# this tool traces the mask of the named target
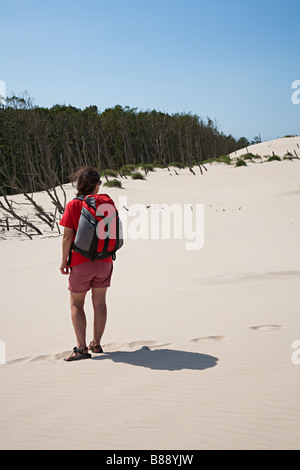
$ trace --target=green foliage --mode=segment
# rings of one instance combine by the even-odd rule
[[[145,180],[145,177],[139,172],[134,172],[131,176],[132,179],[137,180]]]
[[[146,168],[146,170],[151,171],[153,172],[154,170],[155,172],[153,164],[147,163],[144,164],[142,164],[141,167],[142,169]]]
[[[203,164],[208,163],[223,163],[230,164],[231,162],[230,157],[228,156],[221,156],[217,158],[210,158],[203,161]]]
[[[164,168],[169,160],[169,166],[184,168],[183,161],[192,166],[192,161],[204,161],[209,157],[216,157],[227,155],[245,146],[247,140],[242,137],[238,140],[219,131],[214,121],[208,118],[204,120],[190,113],[169,114],[153,110],[143,111],[118,105],[100,112],[96,106],[89,106],[83,110],[70,105],[57,104],[49,108],[34,106],[30,98],[13,96],[7,98],[5,104],[0,106],[0,191],[10,194],[21,191],[34,192],[69,182],[69,176],[77,167],[89,165],[99,169],[107,168],[107,176],[116,177],[120,169],[124,175],[132,175],[142,158],[148,171],[158,167]],[[224,161],[222,156],[218,161]]]
[[[252,160],[253,158],[257,158],[254,154],[250,153],[246,153],[248,154],[244,154],[240,156],[241,159],[248,160]]]
[[[276,155],[273,155],[269,157],[267,161],[269,162],[274,161],[281,161],[281,158],[280,157]]]
[[[245,148],[249,146],[250,144],[250,143],[247,138],[243,137],[241,137],[237,142],[238,149],[239,148]]]
[[[254,137],[252,142],[250,143],[253,144],[257,144],[262,142],[261,136],[259,133],[259,135]]]
[[[220,162],[230,164],[231,162],[231,160],[229,156],[225,155],[219,157],[216,159]]]
[[[172,161],[174,162],[168,163],[169,168],[171,166],[176,167],[182,169],[184,168],[184,165],[181,163],[176,161]]]
[[[110,169],[106,169],[101,171],[101,176],[105,176],[106,173],[106,176],[117,177],[118,175],[117,171]]]
[[[122,165],[119,171],[120,171],[121,174],[124,175],[130,176],[135,169],[134,165]]]
[[[107,182],[105,182],[103,186],[111,188],[113,187],[122,188],[122,185],[120,181],[116,179],[112,179],[114,180],[111,180]]]
[[[158,168],[162,169],[166,168],[166,165],[165,164],[161,164],[155,161],[153,164],[153,168]]]
[[[39,206],[38,203],[36,207],[34,207],[34,211],[38,213],[42,213],[46,211],[44,209],[40,204]]]
[[[241,159],[237,159],[235,166],[236,167],[247,166],[247,163],[243,160]]]

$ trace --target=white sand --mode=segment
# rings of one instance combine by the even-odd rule
[[[258,155],[262,157],[267,156],[272,156],[274,151],[274,154],[280,157],[291,154],[291,155],[300,157],[300,136],[294,136],[292,137],[288,137],[275,139],[271,141],[267,141],[256,144],[250,145],[246,148],[238,150],[229,155],[232,157],[239,157],[249,152],[254,155]]]
[[[110,189],[109,193],[118,203],[119,195],[128,197],[128,206],[136,202],[148,204],[169,203],[205,204],[205,245],[201,251],[185,251],[184,240],[128,240],[118,255],[108,296],[108,322],[103,341],[104,354],[88,361],[65,363],[62,358],[76,344],[70,319],[67,279],[59,273],[61,237],[28,239],[18,234],[0,242],[1,271],[0,276],[1,290],[0,339],[6,343],[8,362],[0,367],[1,449],[297,449],[300,444],[300,366],[292,362],[292,343],[300,338],[299,300],[300,256],[300,160],[247,165],[241,168],[224,165],[208,165],[208,172],[194,176],[186,170],[181,170],[178,176],[163,169],[149,175],[147,181],[123,181],[124,190]],[[92,311],[89,295],[87,301],[88,332],[87,341],[91,339]],[[50,206],[44,195],[36,195],[44,207]],[[68,199],[74,196],[74,190],[68,186]]]

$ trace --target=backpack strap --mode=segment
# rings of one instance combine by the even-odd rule
[[[72,255],[72,251],[74,243],[72,242],[69,253],[68,258],[67,265],[70,266],[71,262]],[[81,200],[83,202],[86,196],[85,195],[81,195],[72,199],[75,200]]]

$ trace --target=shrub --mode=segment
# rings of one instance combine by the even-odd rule
[[[146,164],[140,163],[141,164],[137,165],[137,168],[140,169],[144,170],[146,168],[147,171],[155,171],[154,169],[154,165],[149,163],[144,163]]]
[[[126,169],[130,171],[134,171],[135,169],[135,165],[131,164],[124,164],[126,165],[122,165],[120,169],[122,170],[126,170]]]
[[[167,164],[169,165],[167,166],[173,166],[179,168],[184,168],[184,165],[182,163],[178,162],[172,162]]]
[[[157,160],[153,160],[153,163],[152,164],[154,168],[166,168],[166,165],[164,164],[159,163],[159,161]]]
[[[224,155],[219,157],[218,156],[217,161],[219,161],[223,163],[230,164],[231,162],[230,157],[226,155]]]
[[[158,163],[154,163],[153,166],[155,168],[159,168],[163,169],[167,167],[166,166],[162,164]]]
[[[213,162],[219,163],[223,163],[230,164],[231,162],[230,157],[226,156],[221,156],[217,158],[211,158],[207,159],[199,163],[215,163]]]
[[[144,167],[149,171],[155,171],[153,165],[154,164],[152,164],[147,163],[143,165],[142,168],[144,168]]]
[[[123,165],[120,169],[120,173],[124,175],[131,175],[132,171],[134,171],[135,170],[134,165]]]
[[[281,158],[279,156],[275,155],[271,156],[270,156],[267,161],[269,162],[274,161],[281,161]]]
[[[123,188],[122,187],[122,185],[120,181],[116,179],[114,179],[104,183],[104,186],[112,188],[111,187]]]
[[[246,166],[247,166],[247,164],[244,160],[240,159],[237,159],[235,166],[235,167]]]
[[[244,154],[240,156],[240,159],[247,160],[252,160],[253,158],[257,158],[254,154],[250,153],[246,153],[248,154]]]
[[[132,179],[136,180],[140,179],[138,180],[144,180],[145,178],[140,172],[136,172],[132,174],[131,177]]]
[[[101,176],[105,176],[106,173],[106,176],[117,177],[118,175],[117,171],[110,169],[104,169],[106,170],[102,170],[101,175]]]

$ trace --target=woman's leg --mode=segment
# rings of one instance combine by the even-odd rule
[[[92,288],[92,300],[94,312],[94,334],[92,343],[94,347],[101,344],[101,339],[103,335],[105,329],[107,317],[106,294],[107,288],[103,287],[104,288]]]
[[[71,317],[76,337],[77,343],[77,349],[86,349],[86,318],[84,308],[84,304],[85,300],[86,292],[82,293],[78,293],[70,292]]]

